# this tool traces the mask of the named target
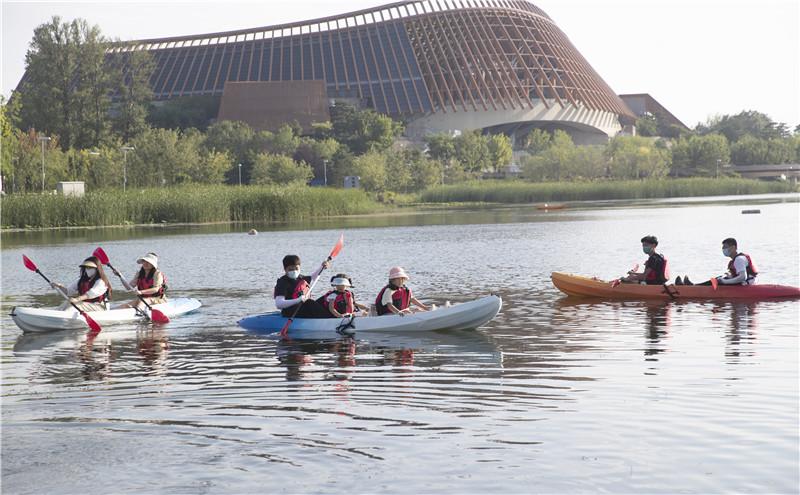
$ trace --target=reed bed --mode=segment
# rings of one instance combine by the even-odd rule
[[[797,186],[788,182],[771,182],[737,178],[688,178],[684,179],[667,179],[636,181],[551,182],[535,183],[516,181],[477,181],[428,189],[420,194],[420,202],[432,203],[482,202],[487,203],[528,203],[564,201],[630,199],[648,199],[686,197],[738,195],[796,192]]]
[[[206,186],[193,185],[176,188],[133,190],[124,193],[120,190],[107,190],[89,193],[82,197],[67,197],[59,195],[17,194],[4,197],[0,203],[2,228],[43,228],[85,226],[104,226],[134,224],[236,222],[262,222],[296,220],[318,217],[371,213],[382,208],[364,192],[355,190],[327,189],[298,186],[283,187],[275,186]]]

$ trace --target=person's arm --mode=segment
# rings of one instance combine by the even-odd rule
[[[99,297],[107,291],[107,287],[105,283],[102,279],[98,279],[95,283],[85,294],[81,295],[71,298],[74,302],[79,302]]]
[[[429,311],[431,309],[430,308],[414,297],[411,297],[411,302],[420,308],[425,311]]]
[[[745,283],[747,279],[747,262],[745,256],[740,256],[734,259],[734,268],[736,269],[737,275],[733,277],[724,277],[718,280],[719,282],[725,285],[739,285]]]
[[[340,318],[344,316],[336,310],[335,305],[335,301],[329,300],[326,305],[328,310],[333,316],[338,317]]]

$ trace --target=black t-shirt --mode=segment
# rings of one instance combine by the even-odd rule
[[[274,299],[281,295],[287,300],[295,298],[294,293],[297,285],[301,280],[305,280],[309,285],[311,282],[311,276],[301,276],[296,279],[292,279],[285,275],[277,279],[273,294]],[[284,316],[291,316],[293,313],[296,305],[281,309],[281,314]]]
[[[652,253],[649,257],[645,264],[645,269],[650,268],[654,273],[649,278],[645,280],[648,285],[660,285],[666,282],[665,273],[665,264],[666,262],[663,256],[657,253]]]

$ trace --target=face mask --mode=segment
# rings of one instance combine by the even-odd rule
[[[648,246],[643,246],[642,249],[645,254],[650,254],[652,251],[652,247]]]
[[[293,271],[289,271],[286,273],[289,278],[294,280],[298,278],[300,274],[300,271],[298,270],[291,270]]]
[[[96,269],[92,268],[86,268],[85,271],[85,273],[88,278],[92,278],[96,275],[97,271]]]
[[[722,252],[724,256],[729,257],[730,255],[730,249],[728,248],[722,248]]]

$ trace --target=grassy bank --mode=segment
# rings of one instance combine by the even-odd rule
[[[591,200],[642,199],[777,193],[795,192],[797,188],[789,182],[769,182],[736,178],[688,178],[635,181],[552,182],[536,183],[517,181],[478,181],[429,189],[420,194],[420,201],[430,203],[475,202],[500,203],[528,203]]]
[[[381,208],[362,191],[298,187],[251,186],[243,187],[194,185],[185,187],[122,191],[116,190],[93,192],[79,198],[56,195],[27,194],[5,196],[0,203],[3,228],[34,228],[164,223],[201,223],[239,221],[256,222],[277,221],[374,212]]]

